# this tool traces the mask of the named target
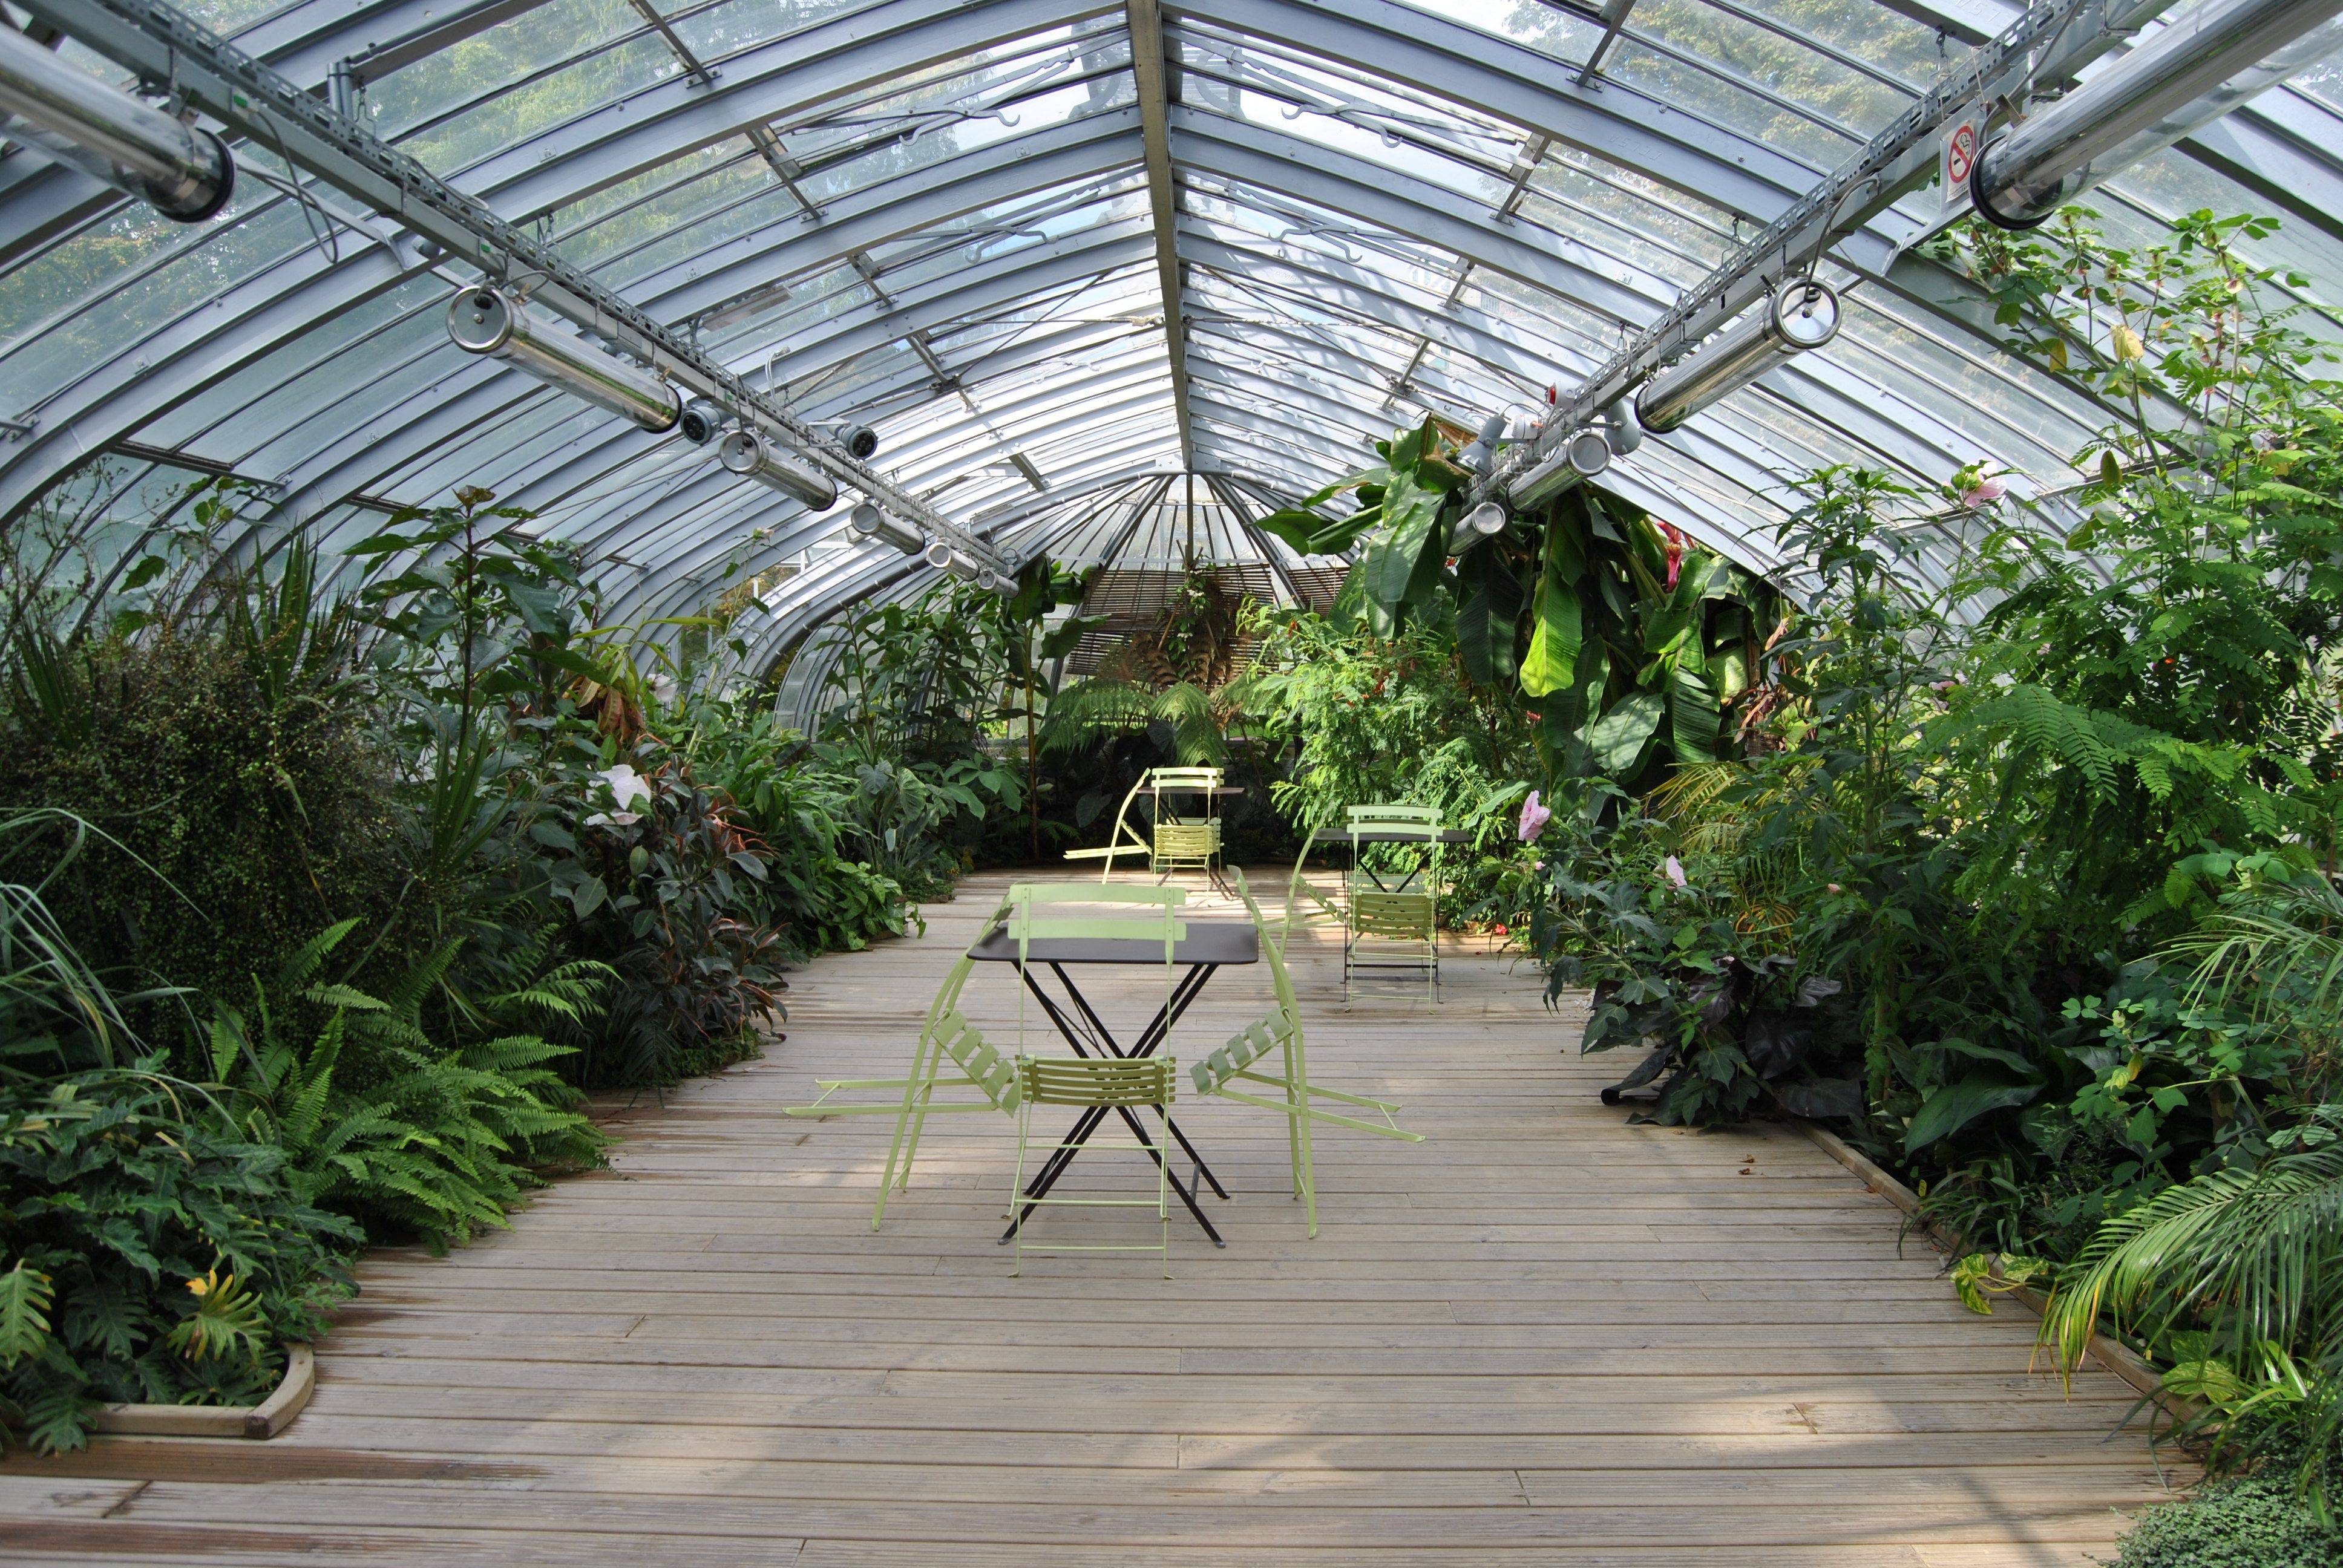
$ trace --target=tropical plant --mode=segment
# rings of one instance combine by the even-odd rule
[[[283,1342],[321,1332],[326,1312],[352,1289],[343,1251],[360,1238],[356,1224],[311,1202],[280,1145],[247,1136],[206,1090],[168,1077],[156,1055],[128,1065],[0,1085],[0,1370],[1,1413],[44,1451],[81,1447],[97,1406],[109,1402],[256,1403],[283,1374]]]

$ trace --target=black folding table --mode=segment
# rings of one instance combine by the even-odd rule
[[[1158,1052],[1179,1020],[1220,966],[1259,962],[1259,931],[1247,920],[1183,919],[1185,935],[1174,944],[1171,962],[1185,971],[1174,981],[1169,997],[1127,1050],[1119,1044],[1068,971],[1071,966],[1096,965],[1159,968],[1165,963],[1161,937],[1041,939],[1028,943],[1023,981],[1076,1055],[1144,1058]],[[1034,1200],[1045,1196],[1107,1114],[1104,1107],[1089,1108],[1021,1193],[1021,1205],[1001,1240],[1009,1241],[1034,1207]],[[979,962],[1018,962],[1018,942],[997,925],[968,951]],[[1167,1119],[1168,1131],[1194,1165],[1197,1177],[1222,1200],[1229,1196],[1176,1123]],[[1195,1192],[1167,1168],[1169,1183],[1214,1244],[1226,1245],[1196,1201]],[[1130,1107],[1115,1107],[1141,1146],[1161,1164],[1164,1158]],[[1055,974],[1068,999],[1062,1003],[1041,986],[1035,973],[1043,968]]]

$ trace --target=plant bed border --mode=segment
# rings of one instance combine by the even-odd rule
[[[1937,1225],[1922,1215],[1920,1199],[1913,1191],[1827,1129],[1807,1121],[1794,1123],[1813,1142],[1908,1216],[1931,1239],[1956,1257],[1974,1251],[1961,1237]],[[2179,1422],[2200,1413],[2196,1402],[2164,1392],[2158,1373],[2133,1350],[2095,1330],[2088,1342],[2087,1353]],[[2047,1299],[2030,1287],[2012,1284],[2001,1276],[1996,1261],[1989,1272],[1999,1290],[2041,1318],[2046,1314]]]
[[[263,1402],[251,1406],[182,1405],[147,1403],[116,1403],[101,1407],[92,1427],[99,1434],[267,1439],[279,1434],[306,1407],[315,1391],[315,1355],[308,1343],[288,1342],[287,1371],[277,1388]]]

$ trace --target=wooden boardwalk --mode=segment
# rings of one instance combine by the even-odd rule
[[[888,1121],[785,1119],[819,1074],[900,1072],[924,1004],[1001,883],[989,878],[929,913],[925,938],[822,960],[795,978],[787,1037],[762,1060],[621,1113],[611,1171],[558,1183],[503,1233],[447,1258],[382,1251],[321,1355],[314,1404],[274,1442],[107,1439],[84,1455],[0,1466],[0,1559],[24,1561],[722,1565],[1541,1564],[1816,1568],[1951,1568],[2087,1563],[2106,1553],[2127,1511],[2165,1496],[2137,1427],[2110,1438],[2132,1392],[2097,1371],[2073,1387],[2029,1371],[2034,1320],[2012,1305],[1986,1319],[1962,1311],[1924,1242],[1899,1240],[1899,1214],[1813,1146],[1779,1129],[1709,1136],[1628,1125],[1594,1096],[1623,1063],[1575,1055],[1578,1018],[1544,1008],[1535,974],[1496,957],[1453,954],[1440,1006],[1393,980],[1342,1001],[1335,950],[1295,950],[1314,1070],[1324,1082],[1403,1101],[1421,1146],[1325,1130],[1317,1142],[1322,1229],[1310,1241],[1286,1188],[1282,1121],[1229,1102],[1185,1103],[1178,1113],[1233,1195],[1211,1203],[1226,1251],[1178,1221],[1171,1283],[1148,1256],[1031,1258],[1020,1281],[998,1245],[1014,1131],[990,1113],[936,1119],[914,1183],[876,1235],[868,1222]],[[1174,1039],[1189,1060],[1267,1007],[1265,970],[1224,969]],[[980,970],[967,998],[986,1031],[1014,1037],[1018,1004],[1010,974]],[[1081,1180],[1118,1196],[1153,1189],[1139,1155],[1086,1155]],[[1127,1026],[1161,998],[1151,976],[1088,987]],[[1130,1211],[1060,1210],[1035,1222],[1104,1238]]]

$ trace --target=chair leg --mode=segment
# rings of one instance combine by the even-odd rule
[[[921,1098],[922,1080],[930,1095],[932,1091],[932,1072],[928,1066],[935,1049],[924,1025],[905,1091],[904,1104],[899,1115],[871,1222],[874,1232],[880,1229],[890,1192],[900,1185],[905,1190],[918,1141],[920,1124],[924,1122],[926,1099]],[[914,1118],[914,1100],[919,1101],[916,1121]]]
[[[1307,1235],[1314,1240],[1319,1229],[1315,1205],[1314,1161],[1312,1142],[1310,1094],[1304,1042],[1298,1031],[1287,1043],[1288,1098],[1299,1112],[1291,1118],[1296,1136],[1297,1155],[1295,1171],[1299,1195],[1304,1203]]]
[[[1011,1191],[1011,1214],[1014,1246],[1011,1278],[1020,1277],[1021,1272],[1022,1235],[1023,1221],[1021,1196],[1023,1191],[1022,1169],[1028,1147],[1031,1109],[1030,1104],[1021,1103],[1019,1118],[1019,1137],[1018,1152]]]

